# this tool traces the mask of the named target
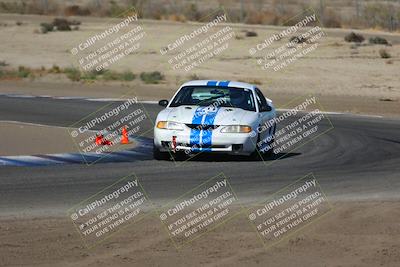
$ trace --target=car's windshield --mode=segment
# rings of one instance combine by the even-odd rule
[[[188,86],[182,88],[174,98],[171,103],[169,107],[176,107],[186,105],[207,106],[211,105],[223,107],[231,107],[245,109],[243,110],[255,111],[255,104],[252,92],[250,89],[238,88],[227,88],[204,86]]]

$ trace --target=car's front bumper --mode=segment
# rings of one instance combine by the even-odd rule
[[[182,151],[188,154],[192,153],[209,152],[223,153],[241,155],[248,155],[255,151],[257,137],[252,137],[250,133],[222,133],[218,130],[213,130],[210,138],[208,145],[198,145],[203,142],[195,142],[191,141],[191,130],[186,129],[182,131],[160,129],[155,127],[154,132],[154,144],[160,151],[164,152],[173,150],[178,151]]]

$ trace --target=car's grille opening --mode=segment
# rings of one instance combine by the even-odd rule
[[[205,130],[214,130],[218,128],[220,126],[218,125],[211,125],[195,124],[186,124],[186,126],[192,129]]]
[[[243,150],[243,144],[234,144],[232,145],[232,149],[235,153],[236,152]]]
[[[187,147],[198,148],[225,148],[228,146],[224,145],[211,145],[203,144],[202,146],[194,144],[195,145],[191,145],[187,143],[177,143],[177,146]]]
[[[170,148],[171,146],[171,142],[165,141],[161,141],[161,143],[162,147],[166,148]]]

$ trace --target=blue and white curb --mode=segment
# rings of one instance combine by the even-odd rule
[[[47,154],[28,155],[8,156],[0,156],[0,166],[25,166],[29,167],[38,166],[45,166],[61,164],[85,164],[89,165],[95,163],[127,162],[139,161],[144,160],[148,160],[153,158],[151,153],[152,143],[150,139],[144,139],[144,138],[139,141],[140,142],[139,146],[129,150],[124,150],[116,152],[102,153],[69,153]]]

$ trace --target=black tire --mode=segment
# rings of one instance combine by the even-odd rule
[[[169,158],[169,153],[167,152],[161,152],[158,148],[153,145],[153,158],[157,160],[168,160]]]
[[[262,152],[263,157],[269,157],[273,156],[274,152],[273,146],[272,148],[267,151],[263,153]],[[269,144],[267,145],[272,146],[274,142],[274,139],[273,139],[267,143]]]
[[[259,150],[258,152],[257,145],[260,141],[260,135],[258,135],[257,141],[256,145],[255,150],[250,156],[251,159],[256,160],[264,160],[264,159],[272,156],[274,151],[273,148],[272,148],[265,152],[261,152]],[[273,139],[268,142],[268,145],[272,145],[274,143],[274,139]]]
[[[262,160],[262,155],[261,157],[260,153],[257,148],[258,144],[260,140],[260,136],[258,133],[257,141],[255,146],[255,150],[249,155],[249,158],[252,160]]]

